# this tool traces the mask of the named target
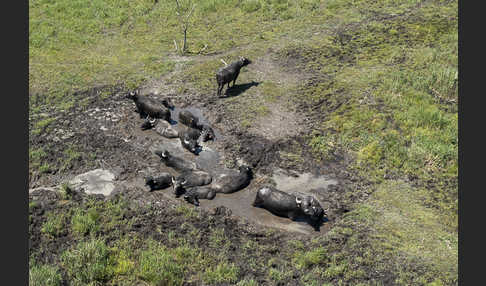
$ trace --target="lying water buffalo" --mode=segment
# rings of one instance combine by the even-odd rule
[[[302,216],[308,217],[311,219],[313,227],[317,229],[322,221],[324,215],[324,211],[318,201],[311,196],[297,196],[283,192],[271,186],[265,186],[257,191],[253,206],[264,208],[277,215],[289,218],[294,221],[297,217]]]
[[[199,187],[185,188],[184,199],[188,202],[197,206],[199,205],[199,199],[207,199],[212,200],[216,195],[216,193],[232,193],[242,189],[246,187],[250,183],[252,175],[250,168],[246,166],[241,166],[238,171],[233,171],[229,173],[220,174],[213,179],[211,184],[206,186]]]
[[[176,171],[183,172],[189,170],[197,170],[198,168],[196,164],[197,163],[195,163],[173,155],[168,152],[170,151],[164,150],[158,150],[154,152],[154,153],[159,156],[166,166],[174,168]]]
[[[161,102],[163,105],[169,109],[173,110],[175,106],[174,105],[169,98],[165,98],[161,100]]]
[[[243,165],[239,167],[239,171],[233,171],[228,173],[224,173],[219,175],[215,177],[211,186],[217,193],[232,193],[242,189],[246,187],[250,182],[252,176],[252,172],[248,166]]]
[[[197,127],[202,130],[201,133],[201,138],[203,142],[205,142],[209,140],[214,140],[215,138],[215,134],[213,130],[209,125],[205,124],[202,124]]]
[[[212,200],[216,195],[216,191],[209,186],[204,186],[200,187],[194,187],[185,189],[184,198],[187,202],[195,205],[198,206],[200,205],[199,199],[205,199]]]
[[[142,122],[141,129],[143,130],[147,130],[152,128],[156,126],[158,122],[157,118],[151,119],[147,117],[143,123]]]
[[[155,131],[160,135],[167,138],[178,138],[178,131],[173,128],[172,127],[169,122],[165,121],[159,121],[155,127]]]
[[[189,111],[187,110],[182,110],[179,114],[179,121],[183,124],[189,127],[193,128],[197,128],[198,126],[198,118]]]
[[[228,89],[230,86],[230,82],[233,81],[233,87],[240,72],[240,69],[245,66],[251,63],[252,62],[248,59],[243,57],[240,57],[240,59],[224,67],[219,69],[216,74],[216,78],[218,85],[217,95],[221,97],[221,92],[225,84],[228,84]]]
[[[144,118],[148,116],[154,118],[158,118],[163,119],[170,122],[170,116],[171,114],[169,109],[161,102],[153,98],[146,96],[141,96],[136,92],[129,92],[128,98],[132,99],[136,105],[138,113],[140,114],[140,118]]]
[[[178,197],[185,192],[186,188],[190,188],[198,186],[202,186],[207,185],[211,183],[212,179],[211,175],[209,173],[202,171],[196,170],[194,171],[185,171],[180,174],[177,178],[173,179],[172,183],[174,194]]]
[[[198,144],[197,139],[200,135],[199,131],[196,130],[192,128],[188,128],[179,132],[179,137],[181,144],[184,148],[197,155],[197,150]]]
[[[161,173],[160,175],[156,177],[150,176],[146,177],[145,180],[145,185],[147,185],[150,187],[150,191],[164,189],[172,185],[173,181],[174,180],[172,175],[168,173]]]

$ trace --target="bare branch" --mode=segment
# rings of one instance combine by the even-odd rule
[[[193,4],[192,7],[191,11],[189,13],[186,18],[186,22],[188,22],[188,21],[196,6],[197,5]]]

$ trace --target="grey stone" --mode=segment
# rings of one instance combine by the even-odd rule
[[[101,169],[96,169],[79,175],[69,182],[72,187],[76,190],[84,190],[88,194],[101,194],[107,196],[111,194],[115,187],[114,181],[116,176],[111,172],[107,170]]]

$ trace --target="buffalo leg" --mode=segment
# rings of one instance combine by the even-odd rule
[[[239,70],[235,75],[233,82],[233,88],[234,86],[236,81],[238,76],[239,76]]]
[[[224,85],[219,85],[218,88],[218,96],[221,96],[221,93],[224,87]]]

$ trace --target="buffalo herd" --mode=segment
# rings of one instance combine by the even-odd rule
[[[236,170],[226,170],[213,176],[199,167],[196,163],[163,149],[154,152],[166,166],[175,169],[179,174],[176,178],[168,173],[161,173],[157,176],[150,176],[145,178],[145,183],[151,191],[164,189],[172,186],[175,197],[183,196],[184,200],[199,207],[199,199],[213,199],[217,193],[230,194],[243,189],[250,184],[252,177],[252,171],[248,166],[242,165]],[[157,134],[167,138],[178,138],[183,148],[197,156],[201,149],[199,141],[205,142],[209,140],[215,140],[215,134],[212,128],[208,125],[200,122],[198,117],[186,109],[179,112],[178,120],[184,127],[178,131],[172,127],[171,111],[175,108],[169,99],[160,100],[150,96],[143,96],[135,92],[130,92],[127,97],[133,100],[136,106],[136,111],[144,121],[141,126],[142,130],[154,129]],[[310,224],[317,229],[324,216],[323,208],[314,197],[302,194],[289,194],[270,186],[264,186],[257,191],[252,206],[263,208],[278,216],[285,217],[295,220],[299,217],[310,218]],[[216,74],[216,79],[218,84],[217,95],[220,96],[223,86],[233,81],[233,87],[241,69],[252,62],[240,56],[240,59],[218,70]]]

